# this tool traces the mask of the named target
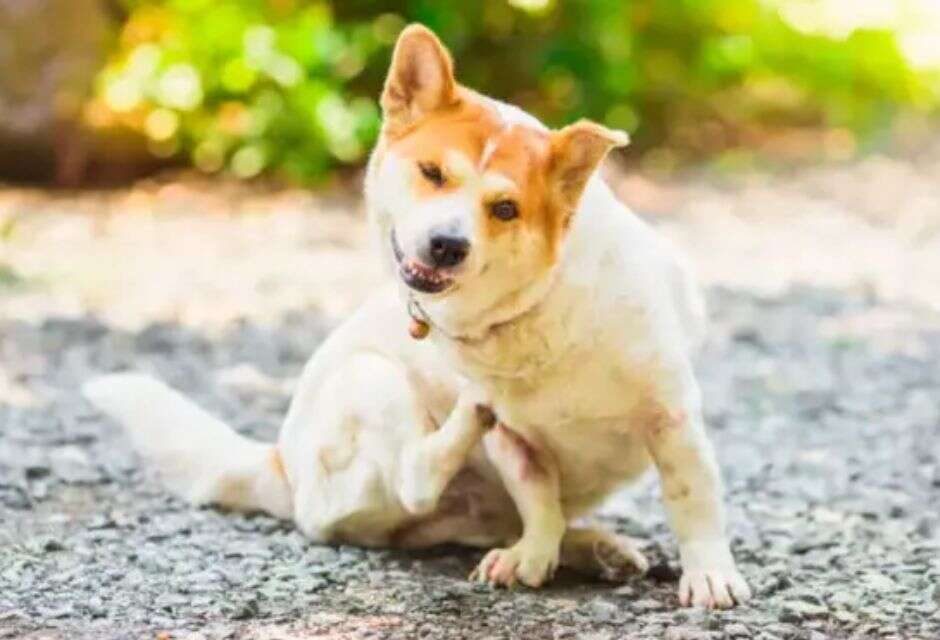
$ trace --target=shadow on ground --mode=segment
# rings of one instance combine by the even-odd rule
[[[292,638],[330,637],[459,638],[720,638],[937,637],[940,632],[940,451],[940,320],[928,312],[823,289],[797,289],[771,300],[720,290],[712,291],[713,332],[700,366],[710,424],[727,481],[735,550],[757,596],[752,605],[729,612],[679,611],[666,562],[675,565],[675,551],[652,480],[612,499],[601,516],[610,526],[639,537],[659,567],[658,577],[614,586],[587,583],[569,575],[543,591],[495,592],[464,580],[480,553],[448,548],[417,554],[310,545],[289,525],[270,519],[192,508],[166,496],[148,472],[142,471],[117,428],[97,417],[78,395],[79,384],[93,373],[130,368],[148,370],[181,389],[244,432],[271,440],[287,407],[294,379],[327,330],[316,313],[286,315],[273,329],[239,323],[214,336],[170,324],[152,325],[137,333],[114,329],[94,319],[50,319],[38,325],[0,321],[0,638],[150,638],[162,630],[176,637]]]

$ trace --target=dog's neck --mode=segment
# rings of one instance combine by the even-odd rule
[[[508,296],[481,315],[478,324],[455,327],[436,325],[432,316],[431,338],[445,350],[457,355],[456,362],[467,374],[501,378],[529,377],[559,361],[571,345],[570,337],[563,329],[575,307],[572,297],[567,295],[562,284],[563,270],[560,266],[540,281]]]
[[[443,307],[432,301],[423,303],[416,300],[414,306],[421,316],[415,319],[426,320],[444,339],[467,345],[478,344],[492,338],[501,330],[536,315],[556,284],[559,269],[557,267],[537,280],[515,290],[510,291],[495,301],[483,308],[475,310],[472,316],[456,318],[447,314]]]

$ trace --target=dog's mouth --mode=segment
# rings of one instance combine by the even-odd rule
[[[408,287],[416,291],[429,294],[440,293],[447,289],[454,283],[453,279],[445,274],[414,259],[406,259],[403,252],[398,243],[394,229],[389,234],[394,256],[398,267],[399,276]]]

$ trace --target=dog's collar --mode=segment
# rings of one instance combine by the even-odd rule
[[[420,303],[412,292],[408,293],[407,311],[412,321],[410,331],[413,338],[422,339],[427,336],[431,328],[450,340],[462,344],[468,345],[482,343],[496,331],[502,328],[515,323],[535,313],[554,288],[555,281],[557,276],[553,273],[540,296],[524,309],[511,317],[499,321],[487,326],[477,335],[453,333],[444,329],[441,325],[434,322],[430,315]]]

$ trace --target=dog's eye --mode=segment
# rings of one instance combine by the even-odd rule
[[[494,202],[490,206],[490,211],[493,216],[503,221],[509,221],[518,217],[518,208],[515,202],[511,200],[502,200]]]
[[[435,186],[440,187],[444,185],[445,179],[443,174],[439,166],[433,163],[419,163],[419,168],[422,174],[428,181],[432,182]]]

